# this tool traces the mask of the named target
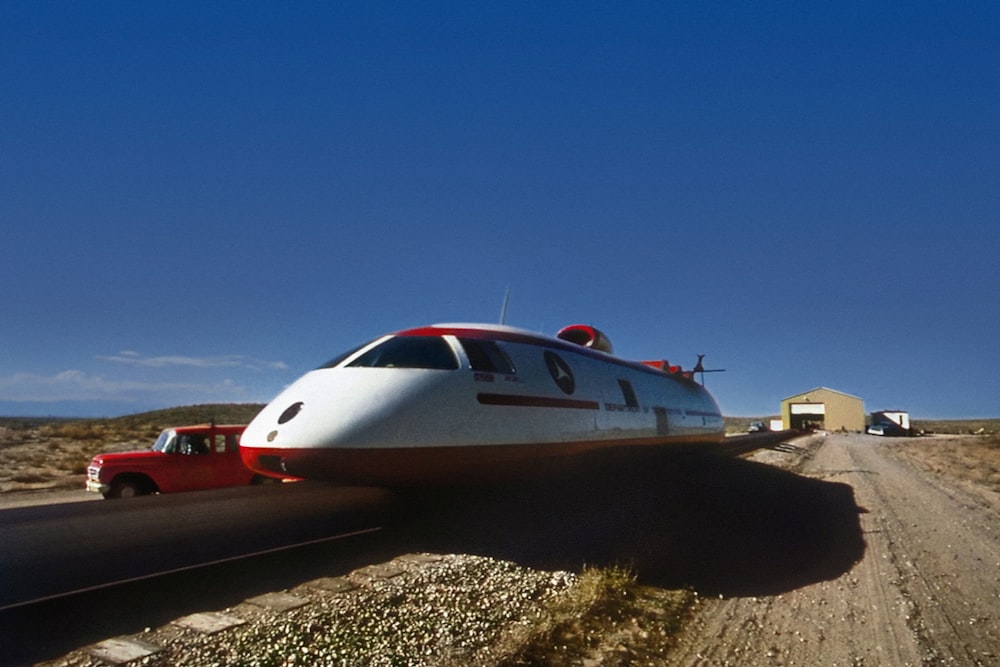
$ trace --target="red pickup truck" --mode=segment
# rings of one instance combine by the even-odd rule
[[[267,479],[254,473],[243,464],[239,450],[239,439],[246,425],[217,425],[211,424],[169,428],[163,431],[149,450],[101,454],[94,456],[88,468],[86,486],[88,491],[99,492],[106,498],[120,498],[151,494],[198,490],[259,483]]]

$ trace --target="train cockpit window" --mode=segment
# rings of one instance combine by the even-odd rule
[[[361,345],[355,347],[341,354],[319,367],[319,369],[324,369],[333,368],[337,366],[360,350],[374,342],[374,339]]]
[[[510,359],[495,341],[464,338],[458,338],[470,362],[472,370],[476,371],[509,374],[515,374],[516,371]]]
[[[389,339],[369,350],[350,363],[347,367],[378,367],[411,368],[445,370],[453,370],[458,368],[458,362],[451,348],[441,336],[398,336]]]

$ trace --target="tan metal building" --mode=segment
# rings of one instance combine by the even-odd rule
[[[809,391],[782,399],[781,408],[782,422],[783,428],[819,428],[827,430],[842,430],[863,432],[865,428],[865,413],[863,399],[855,396],[824,387],[818,387]]]

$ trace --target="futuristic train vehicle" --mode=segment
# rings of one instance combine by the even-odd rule
[[[285,389],[252,420],[240,441],[244,464],[262,474],[388,486],[415,486],[500,478],[538,469],[568,456],[606,447],[720,442],[724,435],[722,414],[712,395],[688,373],[663,361],[634,363],[615,356],[605,334],[584,324],[564,327],[555,338],[503,325],[440,324],[395,332],[371,341],[309,372]]]

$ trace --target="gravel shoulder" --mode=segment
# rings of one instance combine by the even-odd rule
[[[1000,503],[994,491],[948,475],[944,464],[928,465],[927,460],[937,455],[934,439],[894,441],[863,435],[827,435],[796,462],[795,456],[766,451],[757,458],[799,468],[800,475],[850,484],[861,513],[860,520],[866,546],[863,558],[849,571],[832,580],[819,582],[775,596],[701,600],[667,665],[915,665],[938,664],[989,665],[1000,659],[1000,580]]]

